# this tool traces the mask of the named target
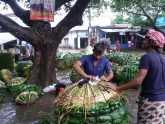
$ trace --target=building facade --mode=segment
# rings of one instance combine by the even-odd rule
[[[134,33],[138,32],[140,29],[132,27],[133,26],[129,25],[117,24],[119,25],[115,25],[100,27],[102,26],[96,26],[92,27],[91,33],[91,37],[96,39],[98,43],[99,41],[100,43],[100,39],[105,39],[110,37],[111,41],[111,46],[114,47],[116,41],[118,40],[120,43],[122,48],[127,48],[128,46],[128,42],[130,42],[130,40],[133,44],[134,40]],[[88,27],[83,26],[79,26],[74,28],[64,37],[60,46],[65,47],[69,47],[77,49],[81,48],[85,48],[88,44]]]

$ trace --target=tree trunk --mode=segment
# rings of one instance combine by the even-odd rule
[[[41,85],[43,88],[51,84],[48,83],[53,80],[56,80],[55,63],[55,56],[57,51],[58,45],[56,44],[53,48],[53,45],[47,45],[43,46],[41,49],[36,49],[35,51],[35,55],[32,69],[30,78],[29,82],[34,84]]]

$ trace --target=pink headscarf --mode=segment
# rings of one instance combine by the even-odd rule
[[[163,34],[157,31],[152,29],[153,30],[149,30],[149,31],[146,35],[150,40],[151,38],[151,43],[157,47],[160,48],[162,48],[165,43],[165,38]]]

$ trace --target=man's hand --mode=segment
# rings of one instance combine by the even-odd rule
[[[90,75],[86,75],[85,78],[90,78],[91,81],[95,81],[96,79],[96,77]]]
[[[115,84],[111,83],[109,83],[109,82],[105,84],[106,87],[116,91],[117,90],[117,86]]]

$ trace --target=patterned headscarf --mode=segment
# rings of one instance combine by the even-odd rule
[[[157,31],[152,29],[151,31],[150,29],[146,35],[146,37],[148,37],[149,38],[151,43],[155,46],[159,48],[162,48],[165,43],[165,38],[163,34]]]

